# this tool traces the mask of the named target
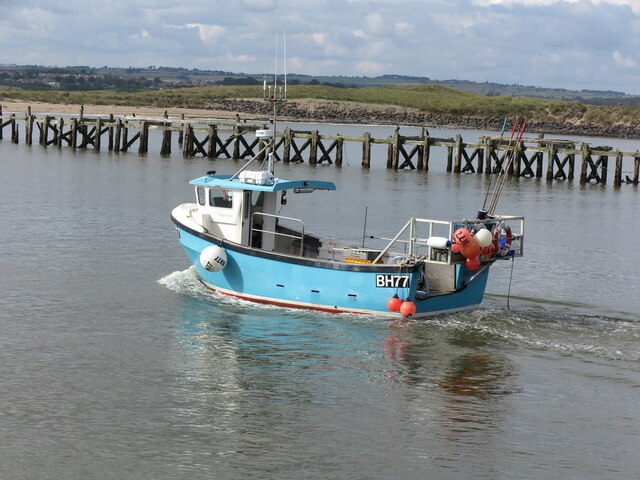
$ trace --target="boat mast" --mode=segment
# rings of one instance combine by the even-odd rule
[[[268,155],[268,171],[274,174],[274,160],[276,144],[277,120],[277,108],[278,102],[287,102],[287,82],[286,59],[286,33],[283,29],[283,57],[284,87],[278,87],[278,40],[279,32],[276,30],[274,76],[273,91],[270,85],[267,93],[266,79],[263,86],[264,95],[264,99],[273,103],[272,134]]]

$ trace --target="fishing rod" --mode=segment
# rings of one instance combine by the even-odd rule
[[[511,148],[514,136],[517,130],[520,118],[516,117],[514,122],[506,152],[501,165],[505,163],[507,155]],[[482,219],[486,218],[489,211],[486,207],[486,202],[487,198],[485,196],[485,201],[482,208],[478,211],[477,218]],[[491,204],[496,195],[497,188],[503,171],[501,168],[491,199]],[[503,130],[504,130],[506,123],[506,117],[503,126]],[[490,179],[489,187],[491,187],[492,180]],[[501,137],[500,146],[502,139],[502,133]],[[489,188],[487,194],[487,196],[489,192]]]
[[[515,147],[521,142],[523,135],[526,130],[528,121],[524,120],[521,127],[515,144],[513,150],[508,151],[507,161],[506,165],[501,173],[501,176],[498,180],[490,206],[488,211],[488,215],[492,216],[494,213],[500,196],[506,182],[506,177],[511,166],[513,162],[514,157]]]
[[[492,176],[489,177],[489,182],[483,203],[482,208],[478,211],[477,218],[481,219],[485,218],[487,213],[486,206],[487,201],[492,184]],[[505,117],[503,123],[501,131],[500,136],[499,144],[503,143],[502,142],[508,119],[509,118]],[[512,135],[513,137],[513,130]]]

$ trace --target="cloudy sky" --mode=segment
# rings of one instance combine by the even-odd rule
[[[576,89],[616,90],[640,95],[640,0],[186,0],[64,0],[0,0],[0,63],[13,64],[115,66],[168,66],[256,73],[273,70],[273,31],[285,28],[287,40],[287,71],[306,74],[375,76],[385,74],[425,76],[435,79],[460,79]]]

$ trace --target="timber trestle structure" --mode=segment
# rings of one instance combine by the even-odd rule
[[[538,138],[524,138],[509,149],[509,140],[495,136],[482,136],[474,143],[464,142],[459,134],[454,138],[432,138],[424,127],[418,136],[402,136],[398,126],[392,136],[385,138],[373,138],[368,132],[359,137],[319,134],[318,130],[302,131],[289,128],[277,133],[275,154],[276,160],[286,163],[299,162],[342,165],[344,156],[344,142],[359,142],[362,146],[362,168],[371,167],[372,145],[382,144],[387,146],[386,165],[389,169],[414,169],[418,171],[428,171],[433,147],[446,148],[446,171],[455,173],[495,174],[501,172],[506,159],[513,155],[508,174],[517,177],[532,177],[571,181],[577,176],[581,183],[607,183],[610,162],[614,162],[613,185],[620,186],[623,182],[638,185],[640,170],[640,152],[621,152],[605,146],[590,147],[590,143],[566,140]],[[235,122],[183,117],[140,117],[132,116],[85,117],[83,107],[77,117],[70,116],[32,115],[30,106],[26,114],[9,113],[4,115],[0,104],[0,141],[7,126],[12,142],[19,143],[19,124],[24,123],[25,143],[33,144],[33,134],[37,129],[39,145],[100,150],[105,147],[114,152],[127,152],[137,144],[138,153],[145,154],[149,151],[149,132],[158,129],[161,138],[160,155],[172,154],[172,138],[175,133],[184,158],[200,156],[215,159],[243,159],[255,156],[262,157],[263,140],[255,136],[255,130],[266,129],[268,125],[246,123],[238,118]],[[102,144],[106,135],[107,145]]]

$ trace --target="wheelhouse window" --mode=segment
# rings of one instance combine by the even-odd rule
[[[197,187],[196,191],[197,195],[197,200],[200,206],[201,205],[205,205],[206,201],[206,196],[204,187]]]
[[[226,190],[210,189],[209,202],[210,206],[222,208],[232,208],[232,199],[233,193]]]

